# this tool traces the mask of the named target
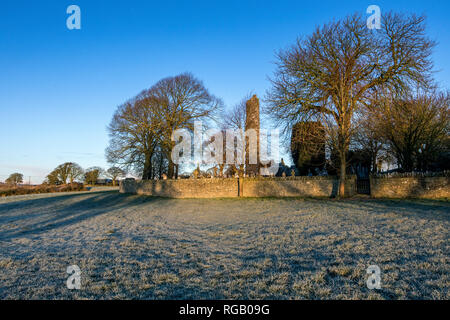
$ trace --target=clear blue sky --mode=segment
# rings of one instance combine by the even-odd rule
[[[187,71],[192,72],[205,83],[212,93],[222,98],[229,107],[251,91],[263,97],[269,86],[267,79],[274,70],[274,52],[293,43],[298,36],[310,34],[316,26],[355,12],[365,13],[366,8],[372,4],[379,5],[384,12],[391,10],[403,12],[425,13],[428,17],[429,35],[439,42],[434,57],[437,73],[436,78],[444,88],[450,88],[450,63],[448,57],[450,51],[449,24],[450,3],[446,1],[299,1],[244,1],[217,0],[199,1],[106,1],[82,0],[35,1],[1,0],[0,12],[0,182],[17,170],[39,184],[50,170],[64,161],[74,161],[85,167],[97,165],[107,167],[104,152],[108,139],[106,128],[117,106],[162,78]],[[82,30],[71,30],[66,29],[66,7],[75,3],[81,8]]]

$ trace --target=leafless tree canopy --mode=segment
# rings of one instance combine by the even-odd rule
[[[148,178],[151,173],[151,160],[159,138],[159,129],[155,117],[157,106],[156,102],[141,95],[118,107],[108,128],[110,135],[110,142],[106,152],[108,162],[139,172],[144,172],[144,176]]]
[[[76,163],[72,162],[67,162],[58,166],[49,174],[46,176],[45,183],[53,185],[72,183],[77,180],[82,179],[84,172],[82,167]]]
[[[325,158],[326,146],[326,140],[324,126],[319,122],[311,122],[300,122],[294,125],[291,136],[291,154],[295,165],[299,171],[300,175],[307,175],[309,174],[316,175],[324,169],[326,164]]]
[[[448,93],[431,92],[431,93],[410,94],[385,100],[372,112],[371,121],[374,126],[373,132],[388,144],[390,150],[396,159],[399,167],[404,171],[408,172],[415,171],[425,171],[432,170],[432,167],[441,153],[448,152],[450,127],[450,97]]]
[[[219,164],[217,172],[219,176],[225,175],[229,176],[233,176],[236,174],[243,175],[245,171],[245,167],[244,163],[237,163],[228,165],[224,165],[227,163],[226,159],[227,153],[234,153],[234,159],[236,159],[245,152],[245,147],[244,143],[245,139],[246,109],[246,104],[253,94],[247,94],[241,101],[234,105],[231,109],[224,112],[221,118],[221,122],[223,141],[223,159],[222,164]],[[226,134],[226,130],[235,130],[238,132],[235,143],[227,145]],[[237,149],[238,145],[242,145],[242,150]],[[229,146],[233,146],[230,149]]]
[[[108,161],[119,166],[131,168],[142,173],[143,179],[150,179],[157,176],[161,177],[162,171],[167,166],[166,174],[170,177],[178,175],[178,167],[172,162],[171,155],[175,142],[171,140],[174,130],[186,128],[193,129],[194,121],[212,119],[216,113],[222,108],[221,100],[210,94],[203,84],[191,74],[186,73],[173,77],[169,77],[161,80],[149,89],[144,91],[139,95],[118,108],[108,128],[110,135],[110,144],[106,151]]]
[[[432,64],[430,57],[435,43],[425,35],[425,18],[421,16],[388,13],[383,16],[381,30],[369,30],[363,17],[359,15],[350,16],[345,19],[325,25],[306,38],[298,39],[297,43],[286,50],[280,51],[277,56],[277,69],[271,81],[273,86],[267,95],[268,107],[265,111],[287,129],[299,121],[315,120],[320,121],[329,128],[330,134],[335,129],[337,149],[339,153],[341,168],[341,180],[339,192],[343,196],[346,164],[346,156],[352,137],[355,111],[364,106],[371,104],[375,93],[380,90],[387,90],[401,92],[418,85],[427,86],[432,82],[431,76]]]
[[[358,150],[370,159],[366,159],[370,165],[369,170],[370,173],[375,174],[381,169],[379,164],[383,162],[392,162],[392,159],[386,144],[386,141],[383,137],[383,133],[378,120],[378,114],[381,110],[378,108],[363,108],[358,114],[352,143],[353,149]]]
[[[118,178],[122,178],[125,177],[126,173],[126,171],[118,167],[112,167],[108,169],[107,168],[106,175],[111,178],[114,186],[118,183],[117,182]]]

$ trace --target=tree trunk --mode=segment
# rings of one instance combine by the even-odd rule
[[[377,163],[377,156],[375,155],[373,155],[372,164],[372,174],[376,174],[378,172]]]
[[[161,179],[162,178],[163,170],[163,162],[164,160],[161,154],[159,160],[159,170],[158,175],[159,173],[158,179]]]
[[[174,164],[171,158],[172,157],[169,157],[168,174],[168,179],[172,179],[174,175]]]
[[[143,173],[142,179],[145,180],[149,180],[151,179],[152,171],[152,167],[151,154],[146,154],[145,157],[145,159]]]
[[[340,152],[340,170],[339,189],[339,197],[343,198],[344,196],[345,198],[345,190],[346,170],[346,151],[344,150]]]
[[[413,161],[411,154],[409,152],[404,156],[404,160],[402,165],[402,169],[406,172],[412,172],[414,168]]]
[[[402,169],[406,172],[413,172],[414,168],[414,151],[413,153],[414,147],[411,146],[411,144],[408,144],[408,145],[402,153],[402,158],[403,160],[401,164]]]

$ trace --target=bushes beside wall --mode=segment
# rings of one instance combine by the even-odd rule
[[[336,195],[338,188],[338,180],[331,177],[300,177],[296,178],[265,178],[261,179],[255,178],[227,179],[193,179],[171,180],[156,180],[143,181],[125,180],[121,182],[120,191],[124,193],[131,193],[176,198],[219,198],[242,197],[331,197]],[[355,177],[349,177],[347,184],[348,195],[351,196],[355,194]]]

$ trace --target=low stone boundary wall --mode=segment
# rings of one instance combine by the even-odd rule
[[[385,178],[370,178],[371,192],[371,196],[375,198],[424,198],[429,199],[446,198],[450,198],[450,177],[389,177]]]
[[[172,198],[227,198],[238,197],[237,179],[181,179],[179,180],[149,180],[145,181],[123,180],[120,185],[120,193],[128,193],[148,195]]]
[[[338,192],[339,182],[336,178],[320,177],[300,177],[295,179],[289,178],[246,179],[243,179],[241,187],[240,194],[243,197],[332,197],[336,196]],[[353,196],[356,192],[356,177],[352,177],[346,180],[346,196]]]
[[[336,195],[338,190],[338,179],[331,177],[300,177],[296,178],[269,178],[255,179],[251,178],[229,179],[191,179],[169,180],[151,180],[145,181],[123,180],[120,185],[120,192],[125,193],[141,194],[173,198],[222,198],[245,197],[331,197]],[[346,192],[348,196],[353,196],[356,191],[356,177],[350,177],[346,183]]]

